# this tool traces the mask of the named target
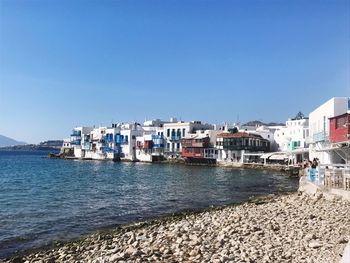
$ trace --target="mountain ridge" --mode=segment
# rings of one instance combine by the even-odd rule
[[[41,142],[38,144],[26,144],[18,145],[4,146],[0,146],[0,151],[33,151],[42,150],[51,151],[59,150],[61,147],[63,143],[63,140],[49,140],[47,141]]]
[[[0,134],[0,147],[6,147],[10,146],[23,145],[27,144],[26,142],[18,141],[14,139]]]
[[[272,122],[266,123],[256,120],[252,121],[250,121],[242,125],[245,126],[285,126],[285,124],[284,123],[280,123]]]

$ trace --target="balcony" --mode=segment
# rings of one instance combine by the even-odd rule
[[[163,139],[164,139],[164,136],[162,135],[153,134],[152,136],[152,140]]]
[[[81,140],[73,140],[72,142],[71,140],[71,145],[80,145],[81,144]]]
[[[80,137],[81,135],[81,131],[79,131],[73,130],[71,135],[69,136],[76,137]]]
[[[172,135],[169,139],[172,141],[177,141],[181,139],[181,136],[177,135]]]
[[[165,143],[164,142],[164,136],[162,135],[152,135],[153,147],[154,148],[163,148]]]
[[[162,148],[164,148],[164,144],[153,144],[153,149]]]
[[[177,153],[177,154],[181,153],[181,150],[178,148],[173,149],[169,148],[164,148],[164,152],[167,153]]]
[[[122,136],[124,135],[115,135],[115,143],[120,144],[128,143],[128,135]]]
[[[113,142],[113,134],[106,134],[105,138],[106,142],[111,143],[109,142]]]
[[[90,149],[91,145],[89,142],[85,142],[84,145],[83,149],[88,150]]]
[[[263,146],[244,145],[225,145],[225,144],[221,147],[217,149],[231,150],[240,151],[240,150],[257,151],[264,151],[264,152],[269,150],[269,146],[265,145],[266,146],[261,145]]]
[[[313,134],[313,142],[315,143],[320,142],[324,142],[329,140],[328,134],[324,132],[321,132]]]

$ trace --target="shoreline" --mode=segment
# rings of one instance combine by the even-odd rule
[[[36,254],[40,252],[56,249],[72,244],[81,242],[93,236],[106,236],[120,232],[135,230],[144,227],[180,220],[188,216],[209,212],[218,211],[230,207],[240,206],[246,203],[254,203],[259,204],[267,202],[278,196],[293,194],[297,192],[291,192],[288,191],[284,192],[280,192],[258,196],[251,196],[248,201],[234,202],[223,205],[213,205],[203,208],[184,209],[174,213],[167,214],[160,216],[155,216],[143,219],[144,220],[121,224],[113,224],[101,227],[84,234],[80,235],[77,237],[64,240],[55,240],[45,245],[35,248],[31,248],[21,251],[16,252],[9,257],[1,259],[9,262],[15,261],[32,254]]]
[[[162,261],[223,262],[234,260],[233,262],[254,262],[258,259],[265,259],[257,262],[337,262],[341,253],[350,237],[350,203],[337,200],[330,201],[317,197],[312,197],[289,192],[257,197],[242,203],[235,203],[222,206],[180,212],[162,217],[100,230],[73,240],[46,247],[25,251],[20,257],[19,252],[6,262],[22,262],[41,259],[45,262],[62,262],[104,260],[104,262],[117,262],[121,259],[125,262],[141,262],[147,259]],[[313,258],[319,261],[308,261],[309,257]],[[341,206],[343,211],[337,211]]]
[[[158,164],[171,165],[199,166],[202,167],[218,167],[236,169],[246,169],[268,171],[280,172],[286,174],[287,174],[291,177],[300,177],[300,173],[304,170],[302,167],[298,167],[285,165],[275,164],[265,164],[267,165],[256,163],[246,163],[228,162],[226,163],[222,162],[210,164],[211,163],[188,163],[181,159],[167,159],[160,161],[147,162],[139,161],[133,161],[124,159],[118,160],[111,160],[107,159],[101,160],[86,159],[76,158],[69,158],[65,157],[63,158],[59,158],[47,157],[47,158],[67,160],[93,161],[111,162],[130,163]]]

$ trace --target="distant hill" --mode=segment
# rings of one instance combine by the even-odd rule
[[[278,123],[272,122],[266,123],[256,120],[254,121],[250,121],[245,124],[242,125],[245,126],[263,126],[261,125],[268,126],[283,126],[286,124],[282,123]]]
[[[42,142],[37,146],[46,147],[50,147],[60,149],[62,147],[63,141],[64,140],[49,140],[47,141]]]
[[[0,136],[0,147],[12,146],[17,145],[23,145],[27,143],[19,141],[18,141],[14,139],[1,135]]]
[[[60,149],[63,143],[63,140],[47,140],[49,141],[45,141],[38,144],[30,144],[20,145],[8,146],[0,147],[0,150],[7,151],[12,151],[16,150],[21,151],[44,151],[42,150],[49,151],[56,151]]]

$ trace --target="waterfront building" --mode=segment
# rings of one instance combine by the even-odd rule
[[[318,107],[313,111],[309,114],[310,134],[310,138],[309,155],[311,160],[315,158],[319,159],[320,163],[325,164],[330,164],[339,162],[340,158],[338,154],[339,151],[335,151],[332,147],[329,136],[330,134],[330,120],[337,116],[340,116],[350,111],[349,97],[334,97]]]
[[[143,131],[143,134],[136,137],[136,159],[140,161],[151,162],[165,159],[164,158],[164,149],[165,145],[164,134],[164,129],[163,125],[168,122],[158,119],[154,119],[156,120],[151,120],[145,121],[142,127]]]
[[[135,161],[136,159],[136,137],[143,134],[143,129],[138,123],[126,124],[120,123],[122,124],[112,124],[112,127],[100,127],[96,128],[88,127],[80,127],[74,128],[69,140],[64,140],[61,152],[67,157],[72,157],[82,159],[87,159],[102,160],[106,159],[117,160],[121,159]]]
[[[153,145],[152,134],[144,134],[140,136],[137,136],[136,139],[136,156],[137,160],[145,162],[152,162],[152,151]]]
[[[328,152],[333,155],[332,159],[333,163],[344,164],[350,164],[350,109],[348,112],[331,118],[329,119],[330,123],[329,136],[330,146]]]
[[[259,161],[260,155],[264,152],[268,152],[270,148],[270,142],[266,139],[259,135],[251,133],[243,132],[229,133],[231,132],[225,132],[217,135],[216,146],[217,151],[218,149],[218,154],[217,158],[218,162],[239,162],[243,163],[245,160],[245,155],[249,156],[250,161]]]
[[[172,118],[170,122],[164,124],[164,129],[165,149],[164,151],[166,156],[173,157],[180,157],[182,149],[181,144],[181,139],[188,136],[190,134],[192,134],[199,130],[213,130],[214,126],[210,124],[204,123],[200,121],[191,121],[189,122],[179,121],[178,122],[176,118]]]
[[[75,158],[92,159],[97,160],[110,159],[114,160],[119,158],[120,151],[119,144],[115,141],[116,137],[120,134],[120,129],[114,125],[111,127],[103,127],[93,128],[89,134],[84,134],[84,141],[81,142],[82,149],[81,154],[75,154]]]
[[[295,118],[290,118],[286,121],[286,125],[281,127],[274,132],[274,138],[278,146],[278,151],[281,151],[285,153],[288,159],[288,163],[295,164],[309,158],[308,150],[309,146],[309,118],[304,116],[302,113],[298,113]]]
[[[117,142],[120,143],[121,152],[120,155],[120,159],[123,160],[135,161],[137,160],[136,149],[136,137],[144,135],[143,134],[143,129],[140,124],[135,122],[135,123],[128,124],[124,124],[120,125],[120,134],[119,138],[117,135]]]
[[[72,156],[73,155],[74,157],[81,158],[83,155],[83,146],[86,140],[86,135],[87,135],[94,129],[91,127],[77,127],[73,129],[71,134],[70,137],[70,143],[69,143],[73,150]],[[66,142],[66,146],[68,144],[67,140]]]
[[[185,137],[181,139],[182,157],[184,157],[186,162],[191,163],[216,163],[217,155],[217,149],[214,148],[216,140],[217,134],[222,131],[208,130],[200,130],[193,134],[189,134]]]
[[[269,151],[277,151],[278,149],[278,145],[275,140],[274,135],[275,131],[279,129],[280,126],[268,126],[262,125],[257,127],[256,126],[255,130],[250,131],[249,133],[259,135],[263,138],[269,141],[270,142],[269,146],[270,145]]]

